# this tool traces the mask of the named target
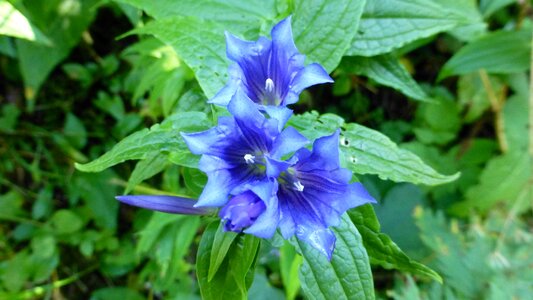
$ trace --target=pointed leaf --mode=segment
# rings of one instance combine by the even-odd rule
[[[347,71],[359,75],[367,76],[380,84],[396,89],[411,98],[422,101],[428,101],[429,97],[412,77],[398,59],[391,55],[379,55],[381,56],[365,57],[348,57],[343,61],[342,68]]]
[[[85,164],[76,164],[77,169],[84,172],[98,172],[127,160],[138,159],[145,159],[155,151],[162,152],[189,152],[187,147],[180,134],[181,131],[189,132],[193,132],[207,129],[209,122],[205,114],[198,112],[181,112],[173,115],[166,119],[163,123],[154,125],[149,129],[145,129],[137,132],[125,138],[118,143],[109,151],[95,160]]]
[[[410,259],[391,239],[388,235],[380,232],[380,225],[373,208],[370,204],[367,204],[348,211],[348,215],[359,231],[363,239],[363,243],[370,257],[370,261],[374,264],[377,264],[386,269],[392,268],[406,272],[431,278],[442,283],[442,278],[436,272],[422,264]]]
[[[295,42],[300,52],[306,55],[309,62],[318,62],[329,72],[334,70],[349,47],[352,40],[356,33],[366,0],[317,0],[313,1],[305,0],[300,0],[294,2],[293,19],[293,23]]]
[[[356,228],[347,215],[342,216],[341,224],[337,227],[333,228],[337,239],[331,262],[324,255],[306,243],[297,240],[296,243],[301,251],[303,258],[303,264],[300,270],[300,277],[303,290],[308,299],[374,299],[374,290],[371,270],[367,253],[365,249],[360,235]]]

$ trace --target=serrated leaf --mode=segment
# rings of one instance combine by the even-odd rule
[[[354,225],[345,213],[342,218],[339,226],[332,228],[337,238],[331,262],[321,253],[306,243],[296,240],[296,243],[301,251],[303,258],[303,263],[300,269],[300,278],[303,290],[308,299],[374,299],[374,290],[371,270],[367,253],[363,245],[362,238]]]
[[[0,0],[0,21],[0,35],[5,35],[28,40],[31,41],[50,46],[52,44],[50,40],[19,11],[6,0]]]
[[[194,132],[206,129],[210,122],[205,114],[200,112],[182,112],[172,115],[160,124],[153,125],[150,129],[145,129],[137,132],[125,138],[114,146],[111,150],[98,158],[86,164],[76,164],[77,169],[84,172],[98,172],[127,160],[138,159],[145,159],[155,151],[166,153],[188,151],[185,143],[180,134],[181,131],[188,132]]]
[[[339,127],[344,128],[341,139],[341,153],[343,154],[345,167],[358,174],[375,174],[381,178],[399,182],[411,182],[416,184],[437,185],[452,181],[458,178],[459,174],[447,176],[439,173],[426,164],[416,155],[406,150],[401,149],[387,137],[377,131],[353,123],[343,124],[342,118],[334,115],[327,115],[320,116],[315,112],[293,116],[289,124],[298,129],[303,135],[312,140],[318,137],[331,134]]]
[[[354,172],[360,174],[376,174],[382,179],[386,179],[398,182],[409,182],[417,184],[436,185],[450,182],[458,178],[459,174],[449,175],[451,176],[442,175],[426,164],[417,156],[411,152],[400,148],[387,137],[376,131],[357,124],[346,124],[344,134],[344,144],[341,148],[344,153],[347,160],[347,167]]]
[[[461,75],[477,71],[482,69],[490,73],[507,74],[521,72],[529,69],[530,65],[531,40],[531,27],[516,31],[499,31],[488,34],[479,39],[468,44],[459,50],[443,67],[438,77],[438,81],[454,75]]]
[[[484,23],[482,16],[478,8],[478,0],[431,0],[435,3],[440,4],[444,11],[449,12],[461,19],[460,25],[447,32],[462,41],[469,41],[478,38],[486,33],[487,28],[487,24]]]
[[[163,19],[150,22],[144,27],[137,29],[136,33],[153,35],[165,43],[172,46],[178,54],[181,59],[193,70],[198,81],[204,92],[208,98],[212,97],[226,84],[227,78],[227,68],[228,64],[226,60],[225,53],[224,28],[213,22],[190,17],[173,17],[171,18]]]
[[[167,155],[163,154],[159,152],[154,152],[147,158],[138,162],[135,167],[131,174],[126,187],[124,194],[128,194],[133,188],[143,181],[154,176],[162,171],[168,164]]]
[[[461,19],[431,0],[381,0],[379,1],[368,1],[362,15],[358,32],[353,40],[350,48],[347,52],[347,55],[371,56],[387,53],[411,42],[454,28],[460,23]]]
[[[329,72],[333,71],[339,63],[342,57],[350,46],[351,41],[356,33],[366,0],[299,0],[294,3],[293,15],[294,17],[293,25],[295,41],[299,51],[307,55],[308,61],[313,62],[318,62]]]
[[[350,218],[362,236],[363,243],[373,264],[377,264],[384,268],[389,269],[393,268],[402,271],[431,278],[442,283],[442,278],[436,272],[422,264],[410,259],[391,239],[388,235],[380,232],[380,225],[376,215],[372,206],[367,204],[348,211]]]
[[[260,25],[265,21],[274,19],[277,13],[274,1],[252,0],[245,1],[235,0],[179,0],[181,1],[167,0],[150,1],[140,0],[118,0],[121,2],[127,3],[145,11],[149,15],[156,19],[160,19],[178,16],[190,16],[207,20],[211,20],[223,25],[226,30],[242,33],[252,31],[259,32]]]
[[[213,251],[215,235],[218,229],[218,222],[212,222],[206,229],[203,234],[199,247],[197,257],[196,272],[201,293],[203,299],[209,300],[214,299],[247,299],[247,290],[249,286],[246,279],[249,272],[253,274],[253,265],[256,258],[260,242],[259,239],[251,235],[239,235],[230,248],[223,262],[219,268],[225,272],[217,272],[210,282],[208,279],[208,271],[210,267],[211,257],[211,252]]]
[[[516,202],[519,196],[529,187],[532,173],[531,167],[532,163],[531,158],[526,152],[521,152],[513,151],[490,160],[480,176],[479,183],[469,189],[466,193],[466,201],[458,203],[453,207],[453,211],[461,215],[466,215],[473,208],[486,212],[497,203],[501,202],[510,207]]]
[[[231,245],[237,236],[238,234],[234,232],[227,232],[223,230],[224,224],[221,222],[215,235],[213,242],[213,248],[211,252],[211,257],[209,266],[208,277],[208,281],[211,281],[214,277],[225,258],[228,251]]]
[[[401,92],[407,96],[416,100],[425,101],[429,100],[428,96],[411,76],[397,58],[391,55],[379,55],[381,56],[367,57],[348,57],[343,60],[342,67],[345,71],[354,73],[354,74],[366,76],[385,86],[391,87]]]

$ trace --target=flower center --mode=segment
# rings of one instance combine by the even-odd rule
[[[271,78],[267,78],[265,82],[265,86],[264,89],[265,91],[263,95],[263,104],[266,105],[280,105],[280,101],[281,102],[279,98],[276,94],[275,86],[274,82]]]
[[[265,89],[267,93],[272,93],[274,90],[274,83],[272,79],[271,78],[267,78],[265,82]]]
[[[303,192],[305,187],[298,179],[296,175],[296,171],[291,167],[286,171],[281,173],[279,177],[278,176],[278,181],[283,187],[287,189],[291,189],[295,190],[299,192]]]
[[[245,154],[244,157],[245,162],[248,164],[253,164],[255,163],[255,159],[256,157],[254,155],[250,154]]]
[[[300,181],[296,180],[298,181],[294,181],[293,184],[297,191],[302,192],[303,192],[304,188],[304,184],[303,186]]]

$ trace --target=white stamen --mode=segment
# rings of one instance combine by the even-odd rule
[[[265,89],[268,93],[272,93],[274,89],[274,83],[272,79],[271,78],[267,78],[265,84]]]
[[[293,184],[297,191],[302,192],[303,192],[304,188],[304,187],[301,183],[300,181],[295,181]]]
[[[256,157],[250,154],[245,154],[244,157],[244,159],[247,164],[252,164],[256,162],[254,160],[255,158]]]

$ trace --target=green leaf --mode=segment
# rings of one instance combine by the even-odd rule
[[[28,40],[31,41],[46,45],[51,45],[51,42],[39,29],[29,22],[29,20],[6,0],[0,0],[0,21],[0,35],[5,35]]]
[[[223,229],[224,225],[221,221],[219,226],[214,238],[211,255],[208,274],[208,281],[212,280],[216,274],[220,266],[224,260],[229,249],[238,234],[234,232],[228,232]]]
[[[385,86],[391,87],[401,92],[411,98],[422,101],[428,101],[429,97],[420,87],[397,58],[391,55],[379,55],[381,56],[367,57],[348,57],[343,60],[342,67],[345,71],[354,73],[354,74],[366,76]]]
[[[293,25],[295,42],[300,52],[305,54],[309,62],[318,62],[329,72],[333,71],[339,63],[342,57],[348,49],[352,40],[356,33],[366,0],[299,0],[294,3],[293,13],[294,17]]]
[[[73,47],[79,42],[82,33],[91,23],[95,15],[96,11],[93,6],[99,0],[89,0],[85,1],[55,1],[56,7],[50,7],[49,1],[26,1],[25,6],[30,14],[32,20],[44,30],[44,34],[52,41],[53,47],[39,44],[24,40],[18,39],[16,43],[21,71],[25,86],[25,95],[29,101],[29,109],[32,110],[34,103],[34,99],[41,85],[56,65],[67,57]]]
[[[81,197],[89,209],[91,217],[94,219],[96,225],[101,228],[114,230],[117,226],[118,202],[114,198],[118,193],[116,185],[111,185],[110,181],[117,176],[112,171],[108,170],[99,174],[86,174],[78,172],[75,172],[69,185],[70,198],[74,199],[77,197]]]
[[[380,232],[380,225],[372,206],[368,204],[353,209],[348,212],[350,218],[359,231],[362,237],[364,245],[370,257],[371,263],[379,265],[384,268],[389,269],[393,268],[401,271],[408,272],[413,274],[431,278],[442,283],[442,278],[436,272],[422,264],[410,259],[391,239],[388,235]]]
[[[233,33],[243,33],[251,31],[259,32],[260,25],[268,20],[272,20],[276,17],[277,13],[275,5],[275,1],[251,0],[246,1],[234,0],[183,0],[179,1],[169,0],[148,1],[142,0],[118,0],[121,2],[127,3],[145,11],[149,15],[156,19],[160,19],[178,16],[190,16],[206,20],[210,20],[220,24],[227,30]]]
[[[285,241],[284,245],[280,249],[280,271],[284,288],[286,293],[286,299],[290,300],[295,299],[298,294],[301,284],[298,275],[298,271],[302,263],[302,257],[298,255],[295,249],[289,242]]]
[[[202,298],[207,300],[216,299],[247,299],[247,292],[248,286],[246,278],[249,272],[253,274],[253,267],[257,254],[259,248],[260,240],[252,235],[239,235],[232,244],[222,264],[220,265],[219,270],[224,270],[219,272],[209,281],[208,276],[216,232],[218,231],[218,222],[213,222],[208,226],[204,232],[198,249],[196,271],[197,276]]]
[[[181,59],[193,70],[198,81],[204,92],[208,98],[212,97],[226,84],[227,78],[227,68],[228,64],[226,60],[225,53],[224,28],[213,22],[190,17],[174,17],[150,22],[144,27],[135,30],[136,33],[153,35],[165,43],[172,46],[178,54]]]
[[[138,162],[135,167],[131,174],[126,187],[124,194],[127,194],[143,181],[154,176],[162,171],[168,164],[167,155],[159,152],[154,152],[147,158]]]
[[[483,69],[490,73],[512,73],[521,72],[529,69],[530,65],[531,40],[531,28],[516,31],[506,31],[502,30],[488,34],[483,37],[468,44],[459,50],[443,67],[437,80],[441,80],[450,76],[457,75],[461,75],[477,71]]]
[[[530,183],[532,173],[531,166],[532,164],[531,157],[525,152],[514,151],[490,160],[480,176],[479,183],[468,190],[466,194],[466,201],[459,203],[453,207],[453,211],[461,215],[465,215],[469,213],[470,209],[476,208],[484,212],[486,212],[498,202],[502,202],[509,207],[516,203],[522,193],[526,193]]]
[[[208,128],[209,122],[205,113],[195,112],[184,112],[174,114],[160,124],[153,125],[150,129],[145,129],[132,134],[118,143],[109,151],[97,159],[85,164],[76,164],[77,169],[84,172],[99,172],[105,169],[127,160],[138,159],[146,159],[153,151],[158,151],[163,153],[176,152],[188,152],[187,147],[179,132],[193,132]]]
[[[529,107],[527,94],[518,94],[518,93],[508,98],[503,108],[504,132],[504,138],[506,139],[508,147],[508,151],[525,152],[527,151],[530,141],[533,137],[528,134],[528,125],[529,119],[529,115],[531,112]]]
[[[71,113],[68,113],[66,118],[64,127],[63,132],[65,137],[70,143],[72,145],[78,149],[82,148],[86,145],[87,141],[87,132],[84,125],[81,120]]]
[[[434,35],[438,33],[452,29],[458,25],[461,19],[431,0],[381,0],[379,1],[368,1],[365,7],[356,36],[353,41],[346,55],[373,56],[390,52],[411,42]]]
[[[164,213],[154,212],[148,222],[143,229],[139,234],[140,238],[137,244],[136,251],[138,255],[150,253],[156,244],[157,241],[160,237],[164,231],[168,230],[168,226],[179,221],[186,217],[183,215],[170,214]]]
[[[435,4],[440,4],[444,11],[449,12],[461,19],[459,26],[447,32],[462,41],[469,41],[478,38],[486,33],[487,28],[487,24],[484,23],[482,16],[478,8],[477,0],[463,0],[459,1],[453,0],[432,0]]]
[[[293,116],[289,124],[301,131],[303,135],[312,140],[318,137],[332,134],[338,128],[342,126],[344,130],[341,139],[341,150],[344,160],[344,165],[353,172],[359,174],[376,174],[382,179],[386,179],[398,182],[411,182],[417,184],[436,185],[446,183],[454,180],[460,175],[458,174],[448,176],[440,174],[423,162],[419,157],[408,151],[401,149],[387,137],[377,131],[368,128],[354,123],[343,124],[343,120],[337,116],[328,114],[321,116],[314,112]]]
[[[128,288],[129,287],[107,287],[105,288],[98,289],[91,294],[90,300],[107,300],[122,299],[135,300],[139,300],[146,299],[136,291]]]
[[[480,0],[479,7],[479,9],[484,17],[487,18],[489,17],[495,12],[506,6],[518,2],[515,0]]]
[[[309,299],[374,299],[374,290],[371,270],[367,253],[363,245],[362,239],[356,228],[347,215],[342,215],[341,224],[333,229],[337,239],[331,262],[321,253],[310,245],[306,243],[296,239],[296,242],[301,251],[303,258],[303,264],[300,269],[300,277],[303,291]]]
[[[83,225],[82,219],[75,213],[69,210],[64,209],[56,211],[51,219],[51,223],[54,228],[55,232],[59,234],[68,234],[73,233],[81,229]]]

